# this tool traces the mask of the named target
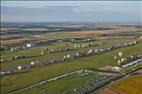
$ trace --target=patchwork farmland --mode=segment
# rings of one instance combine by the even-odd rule
[[[92,28],[89,27],[93,26],[86,25],[85,31],[82,26],[78,25],[53,25],[51,23],[52,29],[49,24],[49,28],[52,30],[46,31],[46,28],[42,28],[41,32],[37,32],[41,29],[33,27],[30,31],[29,28],[23,27],[14,26],[13,28],[15,28],[17,33],[12,33],[13,29],[6,27],[1,28],[2,32],[2,36],[1,55],[1,69],[0,73],[1,83],[0,85],[1,89],[1,94],[92,94],[96,93],[107,94],[100,91],[110,88],[116,88],[114,92],[120,90],[120,94],[122,89],[122,94],[127,93],[129,94],[129,87],[132,82],[124,84],[126,78],[129,82],[131,76],[135,74],[137,78],[137,76],[141,75],[142,63],[142,49],[141,28],[136,28],[136,25],[125,26],[109,25],[109,29],[104,25],[97,25]],[[138,82],[141,82],[141,79],[137,79],[136,83],[133,83],[134,87]],[[141,88],[133,89],[133,90],[140,94],[139,92]],[[24,35],[21,31],[26,31]],[[4,35],[8,33],[7,37]],[[59,31],[54,29],[58,28]],[[36,29],[36,33],[34,32]],[[136,72],[141,71],[138,73]],[[127,87],[128,89],[124,88]],[[125,29],[128,28],[128,30]]]

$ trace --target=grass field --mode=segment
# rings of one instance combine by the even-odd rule
[[[142,72],[139,68],[142,68],[142,16],[141,18],[142,13],[140,13],[142,9],[142,0],[125,0],[125,2],[121,2],[122,0],[116,0],[120,2],[114,2],[115,0],[107,0],[110,2],[106,2],[105,0],[98,1],[100,0],[77,0],[77,2],[72,1],[66,2],[66,0],[60,0],[56,2],[56,0],[42,0],[46,2],[40,2],[40,0],[30,0],[30,2],[26,2],[29,0],[21,0],[25,2],[21,2],[18,0],[2,0],[1,6],[2,12],[1,11],[0,38],[0,94],[89,94],[95,94],[104,89],[112,91],[111,88],[114,89],[114,92],[103,93],[106,94],[142,94],[142,75],[135,75],[138,71]]]
[[[85,37],[90,35],[96,39],[95,41],[87,42],[76,43],[68,42],[64,42],[60,40],[56,42],[49,45],[40,46],[18,51],[15,51],[11,52],[10,50],[6,50],[2,52],[1,53],[1,58],[5,60],[8,60],[13,57],[17,55],[38,55],[46,48],[53,49],[57,49],[65,47],[74,47],[75,44],[94,43],[94,44],[99,43],[103,43],[103,45],[98,45],[93,47],[83,48],[78,48],[74,50],[70,51],[56,53],[46,54],[36,57],[20,59],[15,60],[3,63],[0,63],[1,67],[2,70],[7,69],[17,69],[17,66],[21,65],[30,64],[32,60],[33,61],[38,61],[38,63],[42,63],[46,61],[51,59],[60,58],[68,54],[74,54],[77,52],[82,52],[90,50],[88,49],[103,48],[107,48],[112,46],[113,45],[121,43],[125,43],[136,40],[137,35],[142,34],[137,32],[134,36],[132,31],[131,35],[127,35],[126,31],[130,33],[127,29],[128,27],[123,30],[117,29],[116,32],[111,35],[111,33],[115,31],[116,30],[96,31],[97,32],[92,31],[72,32],[54,32],[45,34],[31,35],[22,35],[22,39],[34,42],[40,42],[47,41],[53,39],[60,39],[76,37],[80,38]],[[53,78],[57,76],[61,75],[78,70],[83,69],[93,69],[102,67],[107,66],[116,66],[116,62],[113,58],[114,55],[118,54],[119,51],[123,52],[124,57],[129,56],[133,54],[142,54],[142,43],[140,43],[135,45],[128,47],[118,49],[108,52],[101,54],[91,56],[87,57],[82,57],[78,59],[71,59],[57,63],[52,64],[45,66],[28,69],[28,72],[14,74],[2,76],[0,76],[1,82],[0,86],[1,88],[1,94],[6,94],[9,92],[23,88],[39,82],[45,80]],[[47,83],[42,86],[43,87],[47,89],[48,94],[60,94],[66,91],[83,86],[87,80],[91,79],[92,78],[96,76],[94,75],[86,75],[88,76],[78,77],[72,77],[61,79]],[[42,94],[38,88],[34,88],[26,90],[16,93],[19,94]],[[125,85],[121,84],[121,80],[119,84],[115,86],[114,84],[114,87],[118,88],[125,87]],[[14,42],[9,44],[14,44],[16,43],[15,39]],[[9,43],[11,41],[7,40],[5,40]],[[105,33],[109,35],[108,36],[104,35]],[[132,90],[132,94],[134,94],[133,92]],[[5,46],[8,44],[4,45]],[[138,94],[140,93],[135,93]]]
[[[25,59],[15,60],[9,63],[3,63],[1,64],[2,68],[8,68],[13,66],[17,66],[19,63],[20,61],[20,64],[24,64],[29,63],[32,61],[34,61],[38,60],[39,62],[43,62],[49,59],[52,59],[56,57],[56,58],[58,57],[62,57],[67,54],[69,53],[72,54],[78,51],[86,51],[92,48],[98,48],[111,47],[109,46],[114,44],[121,43],[122,43],[130,41],[131,40],[125,39],[114,39],[113,41],[109,39],[108,40],[96,41],[91,43],[96,43],[103,42],[104,44],[102,45],[89,48],[83,48],[79,49],[79,48],[73,51],[64,52],[60,53],[47,54],[43,55],[43,56]],[[57,48],[65,47],[65,45],[67,45],[73,47],[74,47],[74,44],[77,44],[75,43],[68,43],[64,42],[60,42],[55,45],[47,46],[38,47],[27,50],[24,50],[12,52],[8,51],[4,52],[1,57],[4,59],[6,59],[6,60],[14,56],[19,55],[33,55],[40,54],[43,49],[48,47],[50,49],[59,49]],[[78,44],[84,44],[82,43],[77,43]]]
[[[119,49],[113,51],[98,55],[95,56],[85,57],[79,59],[75,59],[62,62],[42,67],[34,68],[30,69],[30,72],[18,74],[16,74],[4,76],[1,77],[1,93],[4,94],[11,91],[23,88],[24,87],[28,86],[43,80],[49,79],[53,77],[55,77],[59,75],[80,69],[85,68],[85,69],[90,68],[97,68],[102,67],[108,65],[116,65],[116,64],[113,59],[113,56],[117,54],[120,51],[122,51],[124,55],[125,56],[133,54],[142,54],[142,48],[141,50],[142,44],[138,44],[133,46]],[[49,89],[48,91],[49,93],[47,94],[55,94],[59,92],[63,92],[67,90],[72,89],[76,87],[80,87],[85,81],[91,77],[92,76],[89,76],[81,78],[66,79],[54,81],[44,86],[45,87]],[[64,52],[52,54],[48,54],[35,58],[25,59],[21,59],[6,63],[2,63],[1,66],[1,68],[14,68],[18,66],[16,65],[29,63],[33,60],[38,60],[39,62],[43,62],[49,59],[60,57],[62,57],[68,53],[72,54],[76,52],[77,51],[86,51],[90,49],[91,48],[81,48],[83,49],[78,49],[74,51]],[[2,57],[6,59],[18,54],[22,54],[27,55],[39,53],[42,49],[47,47],[52,48],[58,48],[62,47],[66,44],[72,46],[75,44],[73,43],[62,43],[60,42],[55,45],[48,46],[42,47],[33,48],[30,50],[24,50],[16,52],[11,52],[7,51]],[[122,39],[116,39],[110,40],[112,39],[105,40],[101,40],[96,42],[104,42],[105,44],[100,46],[92,47],[93,48],[99,48],[106,47],[110,47],[110,45],[120,43],[131,41],[130,39],[124,39],[120,38]],[[21,92],[19,92],[19,94],[23,93],[24,94],[38,94],[39,90],[33,89],[32,90],[28,90]]]

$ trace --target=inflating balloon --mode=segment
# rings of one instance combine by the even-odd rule
[[[118,53],[119,57],[122,57],[123,53],[121,52]]]

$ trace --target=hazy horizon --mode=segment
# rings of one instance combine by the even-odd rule
[[[78,23],[76,22],[83,23],[124,23],[129,24],[134,23],[138,24],[141,23],[142,20],[141,15],[142,17],[141,8],[142,1],[40,1],[2,1],[1,4],[1,22],[4,23],[50,23],[59,23],[63,22],[72,23]]]

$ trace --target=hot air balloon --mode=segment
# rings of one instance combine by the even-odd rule
[[[114,56],[115,61],[117,58],[117,56]]]
[[[22,66],[18,66],[18,70],[21,70],[22,68]]]
[[[123,53],[122,52],[118,52],[118,56],[121,57],[122,57]]]
[[[33,61],[32,60],[31,65],[34,65],[36,63]]]

